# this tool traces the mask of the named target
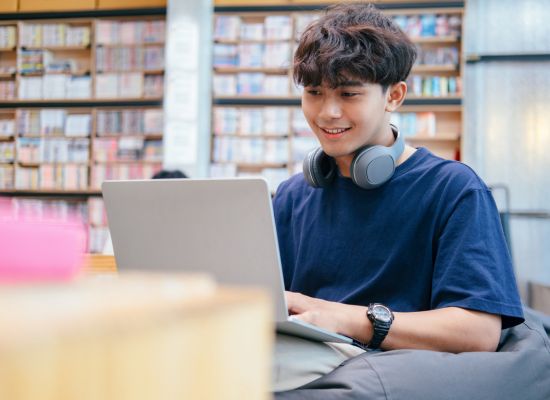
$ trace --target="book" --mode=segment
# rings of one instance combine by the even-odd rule
[[[239,65],[239,49],[237,45],[231,44],[223,44],[215,43],[213,47],[213,63],[214,67],[235,67]]]
[[[0,142],[0,163],[11,163],[15,161],[15,143],[13,142]]]
[[[0,26],[0,48],[7,49],[15,48],[16,44],[16,27],[9,25],[7,26]]]
[[[147,98],[158,98],[162,96],[164,89],[164,76],[156,74],[150,75],[145,74],[143,80],[143,96]]]
[[[5,190],[9,190],[14,188],[15,186],[15,177],[14,166],[12,165],[0,165],[0,189]]]
[[[291,47],[289,42],[283,42],[279,43],[268,43],[262,48],[263,52],[263,59],[262,61],[263,67],[270,68],[290,68],[291,58]]]
[[[127,98],[139,98],[143,96],[144,82],[144,76],[140,73],[121,73],[118,77],[118,83],[119,85],[117,95],[116,97]]]
[[[421,32],[421,36],[426,37],[436,36],[436,15],[434,14],[425,14],[421,16],[421,25],[422,27]]]
[[[122,137],[118,139],[116,157],[116,161],[134,161],[143,159],[144,140],[143,138],[133,137]]]
[[[241,26],[241,18],[237,16],[231,16],[220,15],[215,17],[214,26],[214,40],[223,40],[234,41],[238,40],[240,36]]]
[[[65,46],[66,32],[67,24],[42,24],[42,46]]]
[[[55,218],[57,220],[65,220],[77,218],[81,220],[83,223],[87,223],[87,214],[88,214],[86,202],[81,201],[67,200],[33,199],[34,198],[12,198],[12,209],[17,216],[22,217],[34,217],[39,218],[43,216],[47,216]]]
[[[16,123],[17,123],[17,134],[21,136],[32,135],[36,135],[40,134],[41,126],[40,118],[41,112],[39,109],[19,109],[17,115],[18,115]]]
[[[66,88],[70,80],[70,76],[61,74],[45,74],[43,77],[42,88],[43,94],[42,98],[47,99],[62,99],[66,98]]]
[[[289,78],[285,75],[264,75],[262,85],[262,94],[270,96],[289,96]]]
[[[15,181],[14,188],[20,190],[35,190],[39,189],[39,176],[37,168],[31,168],[27,167],[17,166],[15,169]]]
[[[394,22],[408,35],[414,38],[423,37],[446,36],[460,36],[462,21],[460,14],[438,14],[426,13],[428,14],[416,15],[411,15],[407,16],[403,15],[397,15],[393,17]]]
[[[269,40],[290,40],[292,37],[292,21],[290,16],[284,15],[270,15],[265,18],[264,23],[264,28],[265,38]]]
[[[42,47],[42,24],[22,23],[20,26],[19,35],[20,45],[23,47]]]
[[[119,75],[114,73],[102,73],[96,75],[95,94],[95,98],[117,98],[119,93]]]
[[[263,62],[264,44],[256,43],[240,43],[238,46],[238,67],[259,68],[263,67]]]
[[[299,108],[292,108],[292,115],[291,128],[294,135],[301,137],[314,137],[314,136],[301,109]]]
[[[141,39],[141,43],[164,43],[166,35],[166,25],[165,20],[162,19],[158,20],[148,20],[143,22],[143,29]]]
[[[90,143],[90,139],[86,138],[65,138],[61,139],[44,139],[41,143],[41,155],[40,160],[44,163],[76,163],[87,164],[89,159]]]
[[[15,135],[15,119],[6,119],[0,118],[0,137],[10,137]]]
[[[117,158],[117,152],[118,148],[117,143],[117,139],[112,138],[98,138],[94,140],[93,160],[97,162],[102,162],[115,161]]]
[[[163,130],[163,113],[161,108],[146,108],[148,109],[126,110],[97,110],[96,128],[98,136],[111,135],[135,135],[150,134],[159,135]]]
[[[70,76],[66,81],[66,86],[65,90],[67,99],[88,99],[92,97],[92,80],[90,76]]]
[[[107,217],[103,199],[99,197],[90,197],[87,202],[88,208],[88,220],[91,226],[107,226]]]
[[[146,109],[137,114],[135,118],[139,118],[143,122],[139,124],[143,128],[139,131],[146,134],[150,134],[159,135],[163,130],[163,124],[164,122],[162,109],[158,108],[159,109]]]
[[[213,131],[215,135],[237,134],[239,131],[239,116],[240,114],[238,109],[233,107],[215,107],[213,114]]]
[[[235,96],[237,93],[237,76],[234,74],[214,74],[213,81],[213,90],[214,96]]]
[[[263,126],[263,110],[260,108],[241,108],[239,116],[239,128],[238,133],[242,135],[261,135]]]
[[[89,226],[88,233],[89,233],[88,240],[88,252],[93,253],[102,253],[106,243],[110,238],[109,230],[107,226]]]
[[[30,164],[37,163],[41,162],[41,148],[42,142],[40,138],[28,138],[22,137],[18,138],[16,147],[17,161],[21,163],[25,163]]]
[[[289,131],[290,127],[289,123],[290,117],[290,108],[286,107],[264,107],[263,110],[263,133],[269,135],[289,135]]]
[[[264,142],[263,161],[267,163],[279,163],[283,164],[287,162],[290,154],[289,143],[288,139],[284,138],[276,139],[266,139]]]
[[[162,162],[163,158],[163,144],[161,140],[146,140],[144,144],[142,153],[142,157],[144,161],[155,162]]]
[[[40,124],[40,133],[47,136],[50,135],[63,134],[65,130],[65,120],[67,116],[67,110],[63,109],[42,109],[39,116]]]
[[[94,189],[100,189],[102,182],[106,180],[117,180],[140,179],[149,179],[156,173],[162,169],[162,163],[152,163],[144,164],[137,162],[136,163],[122,164],[97,164],[93,166],[92,171],[91,187]]]
[[[79,26],[67,25],[66,29],[66,33],[65,42],[67,46],[80,46],[85,47],[90,45],[91,41],[91,31],[89,26]]]
[[[238,73],[237,76],[237,93],[245,95],[257,95],[263,93],[263,85],[265,74],[261,73]]]
[[[436,135],[436,114],[432,112],[402,113],[392,113],[390,122],[398,127],[400,132],[405,138],[410,137],[432,137]]]
[[[240,40],[255,40],[260,41],[264,39],[264,24],[256,22],[242,22],[241,20],[240,27]]]
[[[106,45],[115,44],[119,42],[119,22],[112,20],[105,20],[101,19],[97,20],[95,28],[95,36],[96,44],[101,45]]]

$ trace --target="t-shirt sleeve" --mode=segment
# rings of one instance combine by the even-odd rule
[[[523,314],[509,252],[505,240],[497,209],[490,191],[486,189],[472,189],[460,198],[442,225],[437,241],[432,286],[431,308],[440,308],[452,306],[501,315],[503,329],[523,322]]]

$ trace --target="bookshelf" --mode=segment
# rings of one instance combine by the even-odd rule
[[[211,156],[211,176],[237,176],[259,174],[267,178],[272,189],[289,176],[300,171],[303,158],[317,143],[299,109],[301,92],[292,81],[291,61],[299,36],[308,24],[318,17],[323,2],[284,2],[232,1],[216,1],[214,28],[212,145]],[[422,146],[445,158],[460,159],[462,124],[462,90],[461,86],[462,56],[462,26],[463,2],[425,1],[420,4],[388,1],[376,3],[406,32],[417,47],[419,55],[408,81],[409,92],[403,105],[391,120],[399,126],[407,142],[416,147]]]
[[[163,114],[161,106],[136,106],[130,107],[110,106],[102,107],[28,108],[0,109],[0,195],[11,196],[14,207],[22,212],[40,215],[46,212],[52,212],[56,215],[67,215],[75,212],[89,228],[89,253],[101,252],[108,235],[107,223],[102,201],[100,186],[104,179],[148,179],[162,168],[162,140]]]
[[[28,0],[20,3],[20,9],[26,12],[0,15],[0,135],[0,196],[7,196],[19,213],[41,215],[47,211],[59,215],[77,214],[89,228],[88,252],[101,252],[108,234],[107,224],[100,191],[101,182],[106,179],[148,179],[162,167],[164,58],[165,36],[165,1],[141,0],[135,4],[101,1],[96,11],[96,1],[84,1],[73,7],[56,2],[49,11],[36,12],[44,7],[43,2]],[[132,6],[157,8],[127,9]]]
[[[67,102],[76,101],[159,100],[163,97],[164,74],[165,16],[141,16],[137,17],[72,18],[45,20],[33,19],[0,22],[0,102],[13,102],[62,100]]]

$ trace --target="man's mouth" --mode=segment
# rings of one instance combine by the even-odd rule
[[[325,134],[333,136],[341,135],[343,133],[347,131],[352,128],[320,128]]]

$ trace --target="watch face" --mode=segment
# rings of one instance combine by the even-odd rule
[[[391,311],[386,307],[382,305],[375,305],[373,308],[373,313],[375,318],[380,321],[385,322],[390,322],[392,319]]]

